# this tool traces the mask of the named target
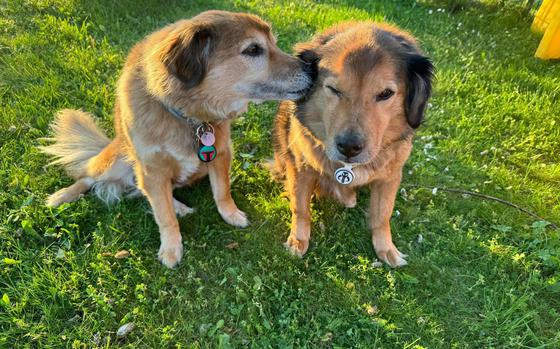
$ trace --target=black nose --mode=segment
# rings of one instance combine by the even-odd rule
[[[342,154],[346,156],[347,158],[351,158],[361,153],[364,147],[364,141],[362,136],[358,134],[354,133],[347,133],[349,134],[341,135],[337,136],[335,139],[338,151]]]

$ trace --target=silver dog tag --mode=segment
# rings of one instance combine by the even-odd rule
[[[343,185],[347,185],[351,183],[354,179],[355,176],[351,166],[349,165],[345,165],[347,166],[339,168],[335,171],[334,175],[337,182]]]

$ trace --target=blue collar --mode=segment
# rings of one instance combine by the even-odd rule
[[[187,118],[180,110],[167,105],[164,105],[169,112],[175,117],[179,119],[187,119]]]
[[[173,107],[169,105],[162,101],[160,101],[166,110],[173,116],[177,119],[183,122],[185,122],[192,126],[196,128],[201,125],[202,125],[202,121],[192,117],[190,117],[186,115],[179,109]]]

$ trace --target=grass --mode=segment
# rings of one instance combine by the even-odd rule
[[[532,58],[540,38],[529,33],[529,20],[490,1],[450,13],[424,2],[398,1],[167,1],[10,0],[0,3],[0,241],[0,347],[231,347],[538,348],[560,347],[560,232],[502,204],[430,189],[434,187],[461,188],[497,196],[533,210],[547,220],[560,222],[560,163],[560,65]],[[270,133],[276,103],[254,107],[234,124],[233,194],[239,206],[250,215],[252,227],[240,230],[226,225],[215,210],[208,182],[175,193],[186,203],[197,208],[197,213],[180,220],[186,252],[180,268],[168,271],[155,260],[160,236],[144,199],[127,200],[108,208],[91,196],[53,210],[43,205],[46,195],[72,182],[59,167],[44,167],[49,160],[37,151],[55,112],[62,108],[82,108],[97,114],[99,123],[111,134],[115,82],[127,52],[138,39],[165,24],[210,8],[254,12],[272,23],[284,51],[328,25],[347,19],[374,19],[392,22],[416,34],[438,68],[436,88],[426,123],[415,139],[415,149],[407,166],[392,225],[397,246],[409,256],[410,265],[399,270],[376,266],[365,217],[368,192],[360,192],[358,208],[345,210],[329,200],[314,203],[314,233],[310,250],[304,259],[293,258],[280,246],[289,230],[289,204],[281,195],[282,190],[258,163],[271,156]],[[116,339],[116,329],[131,321],[137,326],[125,339]],[[110,256],[123,248],[131,252],[130,258],[118,259]],[[238,248],[226,247],[236,241]]]

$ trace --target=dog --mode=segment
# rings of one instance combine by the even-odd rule
[[[292,216],[291,231],[285,245],[294,255],[303,256],[308,251],[311,229],[311,201],[313,195],[333,197],[349,208],[356,206],[356,188],[368,185],[371,190],[369,214],[373,245],[378,258],[393,267],[406,265],[406,256],[397,249],[391,238],[390,222],[397,190],[401,181],[403,165],[411,153],[413,134],[422,122],[427,102],[431,94],[434,67],[430,59],[423,54],[413,36],[393,26],[372,22],[357,22],[337,25],[316,36],[308,42],[297,44],[295,48],[296,55],[312,65],[313,87],[305,97],[295,102],[285,101],[280,104],[274,127],[274,159],[272,165],[273,176],[282,179],[289,197]]]
[[[160,234],[161,244],[157,258],[166,266],[172,268],[180,262],[183,252],[182,239],[176,214],[181,216],[194,211],[171,195],[174,188],[190,184],[208,174],[214,199],[221,217],[229,224],[243,228],[249,223],[244,212],[238,209],[230,193],[229,173],[232,154],[230,135],[230,122],[235,116],[246,111],[248,103],[268,100],[295,99],[302,97],[311,84],[309,65],[297,58],[283,52],[277,47],[269,25],[255,15],[219,11],[207,11],[187,20],[181,20],[151,34],[133,47],[128,56],[117,85],[114,119],[116,137],[110,141],[97,126],[89,114],[78,110],[61,110],[53,121],[54,144],[43,147],[43,151],[55,157],[54,163],[63,165],[76,182],[70,186],[57,191],[48,198],[47,205],[55,207],[75,200],[90,189],[106,202],[118,200],[124,195],[143,194],[149,200]]]

